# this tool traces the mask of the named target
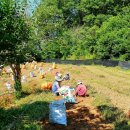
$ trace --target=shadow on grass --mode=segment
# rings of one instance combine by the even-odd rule
[[[128,120],[123,113],[124,112],[119,111],[117,108],[105,105],[99,106],[98,107],[104,117],[104,120],[98,115],[94,113],[91,112],[91,108],[84,106],[78,106],[78,104],[68,104],[66,105],[67,111],[67,126],[63,126],[55,124],[50,124],[49,121],[48,117],[49,113],[49,103],[47,102],[41,101],[38,101],[28,104],[21,105],[21,106],[17,108],[13,108],[7,109],[0,108],[0,130],[8,130],[6,129],[13,130],[41,130],[39,129],[48,130],[61,130],[59,129],[66,130],[86,130],[101,129],[105,130],[107,129],[112,130],[112,128],[108,125],[106,124],[111,123],[113,123],[115,126],[115,130],[129,130],[130,128],[129,123],[128,125]]]
[[[32,94],[27,92],[22,91],[21,94],[21,98],[26,98],[24,97],[28,96]]]
[[[36,88],[38,89],[34,89],[36,90],[32,93],[35,94],[39,94],[43,93],[47,94],[51,92],[51,90],[43,90]],[[24,98],[32,94],[31,92],[23,91],[22,90],[21,98]]]
[[[130,130],[130,126],[128,122],[130,121],[128,119],[123,112],[116,107],[109,106],[105,105],[100,105],[102,106],[98,106],[98,108],[101,112],[105,120],[109,122],[114,124],[115,130]]]
[[[50,103],[41,101],[38,101],[28,104],[21,105],[20,107],[16,108],[11,108],[6,110],[2,108],[0,108],[0,130],[8,130],[6,129],[13,130],[35,130],[40,129],[40,125],[38,125],[38,121],[39,121],[45,116],[49,113],[49,104]]]
[[[67,112],[67,126],[60,125],[56,124],[53,124],[49,123],[48,119],[47,118],[42,120],[43,124],[43,130],[98,130],[100,129],[105,130],[107,129],[112,130],[112,128],[108,125],[107,124],[107,123],[98,116],[95,114],[94,114],[91,112],[89,107],[85,106],[78,106],[77,104],[73,105],[75,104],[66,104]]]

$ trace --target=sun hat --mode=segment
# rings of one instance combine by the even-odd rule
[[[60,82],[61,81],[63,80],[62,74],[61,73],[57,73],[55,77],[55,80]]]
[[[81,82],[79,79],[77,83],[79,86],[79,84],[83,84],[82,80]]]

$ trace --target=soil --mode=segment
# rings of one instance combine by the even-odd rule
[[[56,124],[53,124],[49,123],[49,121],[48,117],[45,118],[40,121],[41,124],[43,124],[43,130],[113,130],[113,125],[106,122],[102,117],[98,109],[94,107],[91,105],[92,99],[93,98],[87,97],[78,97],[77,100],[78,103],[77,104],[73,104],[67,103],[66,105],[67,121],[67,126],[60,125]]]

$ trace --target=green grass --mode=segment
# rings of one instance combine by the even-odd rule
[[[70,65],[58,65],[58,69],[54,70],[52,71],[54,72],[48,72],[44,79],[39,78],[40,76],[37,70],[35,70],[35,74],[38,76],[30,80],[29,76],[30,66],[28,65],[27,69],[23,71],[23,75],[27,73],[28,77],[28,82],[23,84],[23,96],[24,97],[19,100],[14,100],[13,95],[12,97],[7,95],[7,96],[0,98],[0,129],[3,130],[7,130],[8,128],[12,130],[38,130],[42,129],[42,125],[39,124],[40,119],[44,119],[49,112],[49,104],[53,99],[51,92],[43,92],[42,94],[41,86],[42,82],[53,82],[54,80],[54,75],[56,71],[61,71],[63,75],[68,72],[70,73],[70,81],[65,81],[64,80],[63,85],[68,85],[74,88],[77,84],[77,80],[81,80],[88,86],[89,90],[90,97],[93,97],[93,105],[97,107],[101,112],[105,120],[113,124],[114,124],[116,130],[129,130],[130,128],[130,122],[125,116],[123,112],[118,108],[114,106],[117,104],[112,104],[112,102],[110,99],[111,95],[107,95],[103,93],[102,89],[107,90],[111,90],[112,94],[116,92],[123,97],[127,95],[129,99],[130,95],[129,96],[130,85],[130,71],[128,70],[122,70],[121,68],[117,67],[107,67],[94,65],[88,66],[82,65],[78,66],[68,64]],[[5,75],[4,74],[2,82],[1,80],[0,83],[0,90],[1,92],[5,91],[5,88],[4,83],[11,78]],[[47,70],[47,68],[51,66],[51,64],[44,64],[44,69]]]
[[[11,107],[7,109],[1,108],[0,111],[0,129],[3,130],[8,130],[6,129],[15,130],[39,130],[41,129],[41,125],[38,124],[38,123],[41,119],[46,117],[46,116],[49,112],[49,102],[52,101],[52,94],[49,92],[42,92],[44,93],[33,94],[23,98],[19,100],[16,100],[15,105],[16,106],[11,108]]]
[[[130,121],[125,115],[123,112],[124,111],[119,110],[118,108],[111,105],[101,105],[96,107],[101,111],[101,113],[106,121],[111,123],[114,124],[115,130],[129,130],[130,128],[130,126],[129,121]]]
[[[123,111],[112,105],[114,104],[111,104],[111,101],[108,96],[105,95],[100,93],[97,93],[93,87],[89,87],[89,92],[91,97],[93,97],[93,105],[97,107],[98,109],[99,110],[100,110],[102,117],[103,115],[104,120],[108,122],[113,124],[114,126],[114,130],[129,130],[130,128],[130,121],[126,116]]]

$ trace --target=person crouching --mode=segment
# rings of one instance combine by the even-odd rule
[[[55,80],[52,86],[52,92],[54,95],[59,96],[59,94],[58,89],[61,88],[61,82],[64,80],[61,73],[57,72],[55,76]]]
[[[80,81],[76,84],[78,84],[75,90],[74,95],[77,96],[85,97],[87,94],[87,89],[85,85],[84,86],[83,82]]]

